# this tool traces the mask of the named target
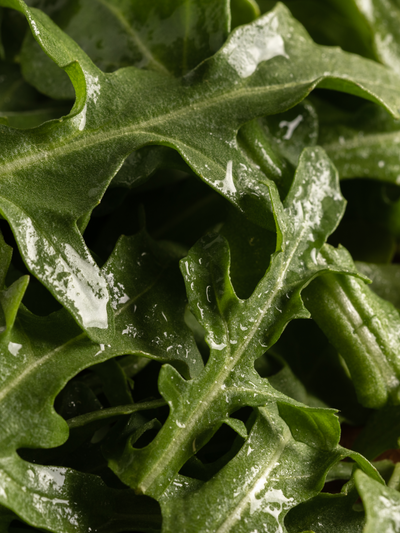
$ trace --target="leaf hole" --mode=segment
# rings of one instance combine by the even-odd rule
[[[260,357],[256,360],[254,365],[255,369],[262,378],[267,378],[272,376],[276,374],[282,370],[285,366],[279,357],[274,355],[270,353],[265,353]]]
[[[211,438],[181,469],[180,474],[200,480],[207,481],[221,470],[238,452],[244,443],[244,439],[240,436],[230,427],[223,423],[221,426]],[[253,411],[251,408],[246,407],[239,410],[232,417],[246,422]],[[199,442],[203,436],[199,436]]]

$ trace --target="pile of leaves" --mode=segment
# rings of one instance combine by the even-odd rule
[[[50,531],[56,533],[172,532],[221,533],[353,533],[400,532],[400,468],[397,464],[400,430],[400,267],[397,263],[400,227],[400,0],[285,0],[284,4],[263,0],[131,0],[1,0],[0,87],[0,355],[0,532]]]

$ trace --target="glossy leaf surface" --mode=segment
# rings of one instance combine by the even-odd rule
[[[337,174],[321,149],[304,151],[291,191],[283,206],[276,196],[275,211],[279,234],[276,252],[266,273],[248,300],[239,300],[233,289],[229,274],[229,251],[226,241],[218,234],[201,239],[182,262],[181,268],[185,279],[191,311],[206,331],[206,341],[211,351],[210,358],[203,372],[192,381],[184,381],[169,365],[162,368],[159,380],[159,389],[170,406],[171,411],[168,420],[152,442],[143,449],[134,449],[128,442],[123,453],[111,457],[110,466],[123,481],[143,493],[158,497],[165,491],[186,461],[203,445],[230,414],[244,405],[256,406],[284,398],[254,371],[253,362],[278,339],[287,322],[294,318],[307,316],[299,295],[304,285],[323,270],[337,267],[324,260],[318,261],[318,251],[327,236],[335,227],[344,207],[344,202],[338,190]]]
[[[176,478],[161,501],[164,517],[164,531],[172,531],[177,527],[184,532],[190,531],[195,523],[197,531],[233,532],[237,531],[242,533],[256,529],[268,531],[285,531],[284,520],[288,511],[310,497],[322,484],[324,476],[330,465],[339,458],[340,452],[334,449],[334,442],[318,442],[317,446],[296,439],[296,435],[281,418],[275,406],[271,405],[258,410],[256,419],[247,440],[233,460],[209,481],[199,486],[191,485],[190,480],[180,477]],[[311,427],[319,422],[319,413],[311,411],[306,415],[309,419],[311,434]],[[210,505],[210,494],[217,495],[210,513],[204,514],[203,509]],[[335,429],[332,423],[331,432],[334,441]]]
[[[397,138],[400,103],[396,53],[395,10],[390,18],[391,1],[299,0],[260,0],[260,10],[254,0],[131,0],[0,0],[0,137],[1,141],[0,228],[7,244],[0,242],[0,523],[5,532],[46,531],[62,533],[191,531],[195,532],[354,533],[396,529],[400,469],[398,464],[399,422],[399,367],[396,265],[364,264],[358,272],[345,246],[355,259],[380,263],[396,260],[400,234]],[[365,286],[364,273],[371,274],[376,295]],[[310,319],[302,297],[325,332]],[[386,459],[368,463],[382,452]]]
[[[367,407],[379,408],[384,406],[389,398],[396,406],[399,402],[399,385],[400,371],[397,342],[399,337],[400,319],[399,314],[392,304],[380,298],[372,292],[364,281],[349,276],[344,277],[335,274],[320,277],[311,284],[305,294],[305,302],[313,317],[335,347],[346,361],[355,386],[360,403]],[[350,268],[351,258],[347,257],[345,261]]]
[[[4,160],[0,210],[10,223],[28,267],[70,311],[78,322],[94,339],[107,343],[112,329],[112,316],[107,285],[87,250],[76,227],[76,221],[92,210],[101,198],[108,184],[130,152],[148,143],[166,144],[177,149],[195,172],[242,210],[252,205],[252,219],[263,225],[273,223],[264,208],[265,199],[258,200],[252,192],[264,178],[254,166],[249,167],[236,145],[236,130],[242,123],[256,116],[282,111],[302,100],[316,84],[349,91],[381,102],[396,115],[400,106],[397,89],[398,77],[381,67],[378,85],[369,62],[337,50],[320,48],[313,44],[304,31],[282,6],[252,24],[238,28],[219,52],[181,82],[164,75],[130,68],[107,75],[98,70],[86,55],[41,12],[28,9],[22,1],[3,0],[2,5],[17,8],[26,14],[35,38],[58,65],[64,68],[75,86],[76,102],[71,114],[57,122],[50,122],[35,130],[24,132],[3,128],[2,141],[7,154],[16,154]],[[47,189],[48,201],[46,206],[33,192]],[[15,183],[21,181],[31,190],[28,198]],[[320,60],[310,63],[303,58],[311,53]],[[46,274],[49,270],[58,274],[50,281]],[[300,74],[292,83],[293,67]],[[141,104],[131,109],[132,98]],[[273,75],[269,65],[276,65]],[[255,50],[246,56],[245,49]],[[87,274],[83,280],[82,267]],[[5,176],[13,176],[10,183]]]
[[[371,533],[379,530],[384,531],[399,531],[400,526],[399,519],[399,514],[400,496],[397,491],[384,486],[371,479],[359,470],[355,475],[355,482],[365,507],[366,517],[366,525],[364,529],[364,533]]]
[[[17,448],[48,448],[62,445],[68,437],[68,425],[54,410],[53,403],[56,395],[70,378],[85,368],[118,355],[134,353],[160,360],[174,362],[187,376],[201,369],[202,362],[183,318],[184,300],[180,301],[170,265],[175,256],[154,245],[144,234],[132,239],[122,239],[110,259],[103,268],[112,289],[112,305],[116,318],[116,333],[111,345],[96,344],[82,332],[64,310],[45,318],[35,316],[23,309],[17,310],[28,280],[22,278],[1,293],[0,299],[5,317],[6,325],[1,337],[2,373],[0,394],[2,431],[0,445],[2,453],[0,461],[1,502],[28,522],[40,527],[47,527],[55,531],[84,531],[95,520],[101,522],[112,510],[104,508],[104,514],[93,516],[91,495],[83,509],[74,508],[74,491],[98,491],[99,497],[118,507],[120,498],[119,493],[113,493],[96,478],[86,477],[82,474],[64,469],[51,469],[27,463],[16,455]],[[5,273],[10,255],[3,242],[3,264]],[[174,336],[174,351],[167,350],[171,343],[171,327],[175,337],[180,332],[179,342]],[[125,529],[126,525],[120,527],[116,517],[116,527],[110,531]],[[131,273],[125,280],[124,268]],[[175,259],[175,280],[178,273]],[[155,292],[158,296],[156,304],[153,299]],[[125,493],[128,499],[133,497]],[[131,505],[120,503],[124,507]]]

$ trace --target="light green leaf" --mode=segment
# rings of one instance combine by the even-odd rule
[[[355,472],[355,483],[358,490],[364,506],[366,514],[366,524],[363,533],[375,533],[378,531],[384,531],[396,533],[400,531],[400,494],[395,490],[384,486],[369,477],[361,471]]]

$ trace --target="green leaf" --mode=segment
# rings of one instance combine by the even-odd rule
[[[215,53],[222,45],[230,30],[230,15],[227,0],[204,0],[200,3],[193,0],[154,0],[150,6],[138,0],[83,0],[79,5],[63,4],[57,9],[50,5],[48,10],[58,26],[84,50],[98,68],[105,72],[112,72],[118,69],[133,66],[152,70],[166,75],[181,76]],[[21,54],[21,63],[25,79],[41,92],[55,99],[65,98],[73,99],[74,95],[73,88],[66,75],[49,60],[31,36],[25,39]],[[240,0],[241,8],[245,9],[250,1]],[[247,14],[245,22],[252,21]]]
[[[255,0],[230,0],[231,24],[231,28],[233,29],[240,25],[246,24],[251,22],[257,18],[260,14],[260,10]]]
[[[160,519],[157,515],[157,505],[149,499],[137,498],[132,491],[110,489],[96,476],[79,473],[69,469],[28,465],[17,457],[7,462],[2,459],[1,482],[3,487],[0,494],[1,499],[8,506],[13,501],[18,516],[31,525],[62,533],[84,532],[101,528],[106,532],[114,532],[123,531],[132,527],[142,527],[146,531],[160,525]],[[98,505],[99,500],[102,504]]]
[[[282,5],[251,24],[238,28],[219,52],[180,82],[162,74],[130,68],[104,75],[76,45],[41,12],[26,7],[22,0],[3,0],[2,5],[18,9],[26,15],[35,38],[54,61],[67,72],[74,86],[77,98],[72,112],[58,122],[49,122],[35,130],[17,131],[2,127],[2,140],[6,157],[2,168],[3,176],[0,194],[0,208],[4,217],[9,220],[27,266],[53,293],[93,339],[107,343],[112,335],[112,316],[106,283],[88,252],[76,227],[76,221],[91,211],[101,198],[110,181],[130,152],[146,144],[157,143],[175,147],[197,174],[241,209],[251,210],[253,222],[271,226],[272,218],[266,214],[267,197],[253,196],[264,176],[243,157],[236,144],[236,131],[242,123],[258,116],[283,111],[301,101],[316,85],[343,90],[380,102],[397,115],[400,108],[396,76],[386,69],[336,49],[317,47]],[[44,188],[47,192],[46,205],[40,194]],[[299,74],[296,81],[292,80],[294,68]],[[244,61],[246,49],[252,62]],[[310,55],[316,59],[311,63],[304,58]],[[48,272],[60,273],[49,279]],[[132,107],[132,100],[143,103]]]
[[[32,465],[19,458],[16,452],[18,448],[49,448],[59,446],[68,438],[68,425],[55,411],[53,405],[55,397],[68,381],[83,369],[116,356],[130,353],[147,356],[164,362],[172,362],[187,375],[196,374],[202,366],[201,358],[184,320],[185,300],[175,256],[165,247],[157,246],[143,233],[136,237],[121,239],[113,254],[103,268],[104,275],[109,279],[112,292],[112,304],[116,317],[116,335],[109,346],[93,342],[81,331],[65,310],[46,317],[36,317],[21,307],[15,321],[15,314],[27,283],[16,282],[8,289],[3,291],[0,298],[7,320],[7,328],[0,337],[2,368],[0,390],[0,424],[2,428],[0,439],[0,488],[0,502],[31,524],[60,532],[85,531],[92,521],[94,527],[114,514],[113,507],[119,500],[119,492],[107,494],[108,489],[95,477],[88,477],[70,470],[49,468]],[[93,517],[91,492],[101,500],[107,499],[111,507]],[[82,485],[87,486],[88,500],[81,501],[82,507],[76,507],[74,493]],[[2,252],[1,257],[8,261],[7,252]],[[125,497],[131,498],[129,491]]]
[[[387,300],[391,303],[398,309],[400,308],[400,267],[396,264],[379,264],[356,262],[357,269],[365,276],[371,280],[370,288],[381,298]]]
[[[191,480],[178,476],[160,500],[163,513],[163,531],[168,532],[179,530],[185,532],[190,530],[224,532],[247,532],[255,530],[276,531],[284,532],[284,520],[288,511],[314,495],[321,489],[326,472],[339,456],[339,452],[334,449],[321,449],[317,443],[308,446],[299,441],[279,415],[275,406],[271,405],[257,410],[253,426],[246,442],[236,456],[208,482],[191,486]],[[334,417],[325,411],[322,416],[332,423]],[[330,433],[335,434],[338,429],[331,426]],[[204,509],[211,506],[210,512],[205,513]],[[210,499],[213,494],[215,500]]]
[[[232,287],[229,272],[230,257],[227,243],[221,235],[211,235],[200,240],[181,263],[192,313],[207,332],[205,339],[211,350],[210,357],[204,371],[191,381],[184,381],[171,366],[163,366],[159,379],[159,390],[170,406],[169,418],[153,441],[146,448],[136,449],[128,442],[123,453],[110,456],[110,466],[124,482],[139,491],[157,497],[162,495],[186,461],[202,447],[226,418],[237,409],[246,405],[255,406],[285,398],[254,371],[254,360],[261,356],[278,338],[288,322],[293,319],[307,316],[299,296],[301,289],[320,272],[330,267],[325,260],[318,262],[318,252],[329,233],[333,231],[343,211],[344,203],[338,189],[338,179],[335,170],[320,148],[303,152],[292,188],[283,206],[276,196],[275,213],[279,230],[277,250],[266,273],[248,300],[239,300]]]
[[[372,41],[371,29],[365,19],[360,14],[354,0],[327,0],[323,2],[316,0],[284,0],[285,5],[289,8],[295,18],[302,23],[315,41],[320,44],[331,46],[339,46],[344,50],[374,59],[376,58],[371,41]],[[275,0],[259,0],[259,4],[263,12],[273,7]]]
[[[355,472],[355,481],[357,489],[363,502],[366,514],[366,524],[363,533],[374,533],[377,531],[391,531],[396,532],[400,531],[399,513],[400,507],[400,495],[396,490],[383,486],[360,471]]]
[[[4,531],[8,531],[8,527],[11,523],[16,517],[14,513],[11,512],[6,508],[2,506],[0,508],[0,525]]]
[[[98,365],[94,365],[92,369],[100,378],[102,385],[102,390],[111,406],[115,406],[133,403],[133,400],[127,377],[123,371],[123,370],[116,360],[110,360]]]
[[[304,300],[314,319],[334,346],[345,360],[351,375],[360,403],[366,407],[377,408],[383,407],[389,399],[395,404],[400,403],[400,368],[397,355],[399,349],[398,342],[400,331],[400,319],[398,311],[388,302],[382,299],[371,291],[365,282],[355,277],[327,274],[316,279],[305,291]],[[351,268],[352,261],[350,256],[343,256],[343,264]]]
[[[28,111],[38,105],[39,95],[31,86],[26,83],[21,74],[19,66],[14,64],[3,61],[0,61],[0,105],[1,115],[3,116],[7,114],[6,112]]]
[[[369,26],[372,35],[374,51],[381,62],[387,65],[397,72],[400,72],[400,34],[399,30],[400,14],[400,8],[397,0],[373,0],[367,4],[361,0],[352,0],[352,2],[358,9],[362,16]]]
[[[320,121],[320,132],[318,142],[322,145],[337,167],[342,179],[366,177],[378,179],[390,183],[398,184],[397,180],[400,174],[400,169],[397,154],[400,137],[400,123],[378,106],[367,104],[356,111],[352,112],[341,110],[336,107],[315,101]]]
[[[373,460],[385,451],[389,449],[396,449],[400,447],[399,441],[400,437],[400,408],[397,406],[389,406],[373,412],[354,443],[354,449],[362,454],[370,460]]]
[[[144,410],[157,408],[165,405],[164,400],[155,400],[151,402],[143,402],[135,404],[122,406],[118,406],[100,410],[72,418],[67,421],[70,429],[74,429],[98,422],[99,421],[111,419]]]
[[[308,98],[298,105],[282,114],[269,116],[262,119],[264,129],[269,136],[276,150],[296,168],[302,151],[306,146],[313,146],[317,144],[319,128],[319,117],[311,101]]]
[[[321,330],[313,321],[303,321],[291,321],[276,345],[272,348],[271,352],[280,357],[285,361],[307,390],[308,395],[313,395],[330,407],[339,409],[342,417],[357,425],[364,424],[370,412],[358,403],[353,384],[349,375],[347,367],[343,366],[343,361]],[[295,398],[308,405],[307,401]],[[273,376],[272,384],[276,376]]]
[[[309,501],[300,505],[289,512],[285,522],[288,533],[296,533],[306,531],[306,530],[315,533],[347,533],[362,533],[365,522],[365,514],[360,510],[355,510],[354,507],[359,495],[355,489],[345,486],[342,492],[338,494],[330,494],[322,493]]]

